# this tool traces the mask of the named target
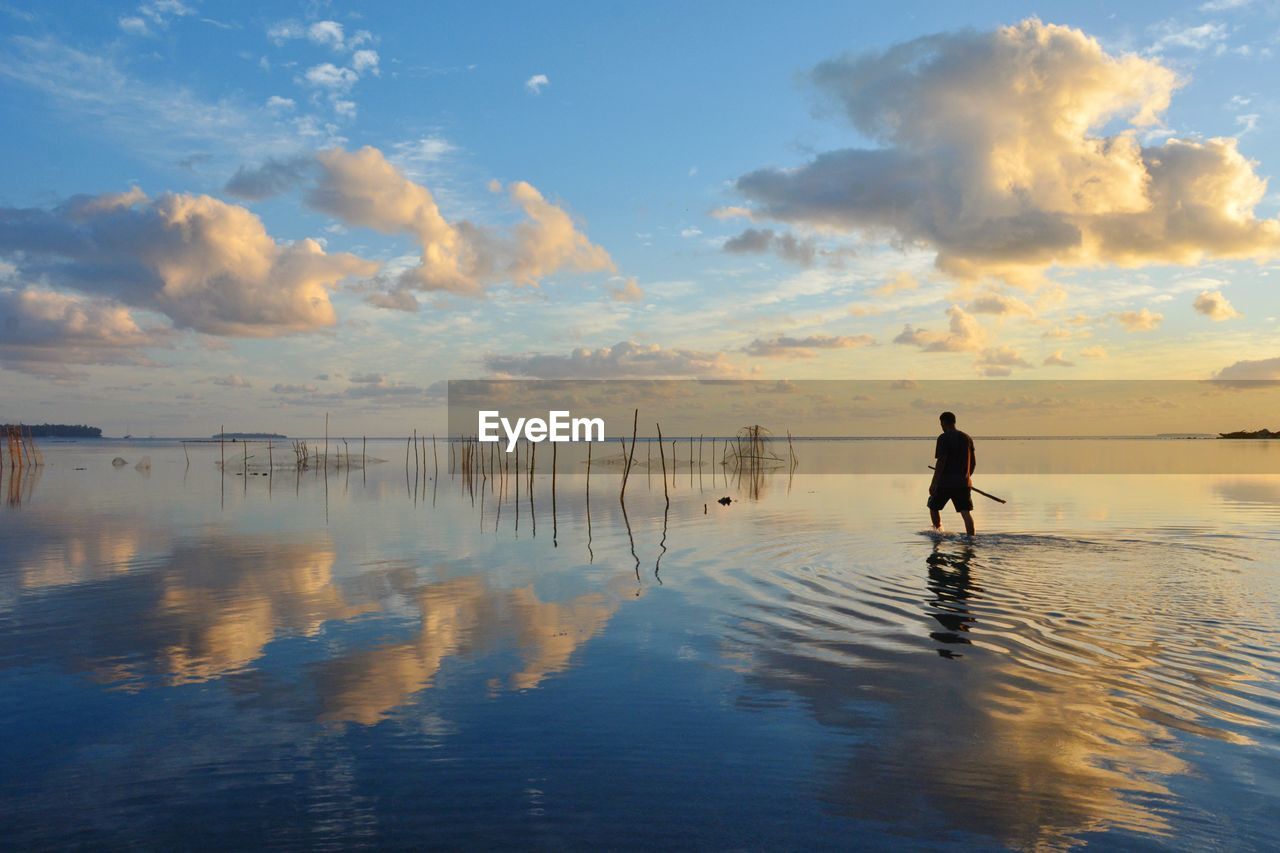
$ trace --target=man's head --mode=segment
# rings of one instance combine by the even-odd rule
[[[955,428],[956,420],[955,414],[949,411],[945,411],[939,416],[940,424],[944,430],[953,429]]]

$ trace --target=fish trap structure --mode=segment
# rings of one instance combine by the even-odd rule
[[[768,429],[757,424],[741,428],[732,439],[726,442],[721,464],[737,472],[748,473],[755,471],[769,471],[781,468],[794,468],[798,462],[791,433],[787,433],[786,457],[781,456],[773,447],[777,441]]]

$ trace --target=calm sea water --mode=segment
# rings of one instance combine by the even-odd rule
[[[1010,502],[977,501],[978,539],[926,535],[926,474],[812,474],[825,454],[850,451],[804,442],[800,469],[725,483],[709,465],[668,482],[642,466],[631,473],[624,512],[618,500],[619,467],[596,462],[588,488],[582,465],[559,458],[553,503],[549,453],[539,451],[531,496],[527,476],[463,481],[405,469],[403,443],[369,443],[385,463],[324,474],[230,464],[222,476],[216,445],[45,443],[46,467],[18,481],[5,469],[0,510],[0,835],[7,846],[288,847],[752,848],[872,847],[1181,849],[1273,847],[1280,825],[1280,475],[1247,473],[1280,456],[1253,443],[1179,442],[1173,456],[1214,455],[1196,474],[1016,473],[1020,470],[1072,471],[1072,459],[1168,458],[1171,442],[1041,442],[1031,451],[980,444],[987,472],[976,483]],[[929,447],[900,441],[871,454],[928,462]]]

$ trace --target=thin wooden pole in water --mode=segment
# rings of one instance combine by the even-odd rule
[[[633,418],[633,434],[631,440],[630,448],[624,460],[624,468],[620,491],[620,501],[625,499],[625,492],[630,473],[634,460],[634,448],[638,427],[638,408],[635,408]]]
[[[663,441],[660,424],[655,424],[657,429],[659,446],[662,466],[664,489],[664,498],[669,507],[669,493],[667,487],[667,472],[665,462],[665,452],[663,446]]]
[[[552,475],[551,480],[551,494],[553,514],[553,547],[558,547],[558,524],[556,494],[558,445],[553,443]]]
[[[594,555],[592,547],[592,524],[590,502],[590,473],[592,449],[592,443],[588,440],[588,452],[586,482],[586,498],[587,538],[587,547],[589,554],[589,561],[593,563],[594,559]]]
[[[677,440],[673,439],[673,462],[671,472],[671,484],[673,489],[677,485],[676,480],[678,472],[677,445]]]

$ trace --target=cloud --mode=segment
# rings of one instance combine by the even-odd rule
[[[385,374],[375,373],[365,373],[363,374],[354,374],[349,377],[352,383],[361,384],[383,384],[387,381]]]
[[[442,215],[430,190],[410,180],[377,149],[369,146],[353,152],[333,148],[317,154],[321,177],[306,197],[307,203],[348,223],[387,233],[412,234],[422,248],[420,265],[399,275],[394,285],[399,289],[438,290],[478,297],[486,286],[504,281],[533,286],[546,276],[562,271],[585,272],[615,269],[608,253],[580,232],[567,212],[547,200],[531,185],[520,180],[507,186],[509,197],[522,211],[525,218],[509,229],[488,228],[465,221],[450,222]]]
[[[1043,360],[1043,366],[1068,367],[1074,367],[1075,363],[1067,359],[1063,354],[1063,350],[1058,350]]]
[[[0,365],[32,373],[59,376],[68,375],[67,364],[130,364],[145,363],[136,350],[167,343],[164,330],[142,328],[127,308],[111,300],[64,294],[30,288],[2,288],[0,292]]]
[[[990,32],[952,32],[923,37],[880,52],[826,61],[812,71],[813,82],[833,99],[857,131],[880,146],[827,151],[795,169],[765,168],[740,176],[735,187],[751,203],[750,216],[840,232],[888,233],[895,242],[932,249],[937,267],[957,277],[999,276],[1011,281],[1037,281],[1050,266],[1193,264],[1206,257],[1267,259],[1280,251],[1280,222],[1254,216],[1267,186],[1231,138],[1171,140],[1144,148],[1137,134],[1157,125],[1180,81],[1173,71],[1151,58],[1108,54],[1097,41],[1079,30],[1030,20]],[[1101,133],[1118,123],[1121,128],[1110,136]]]
[[[1004,316],[1011,315],[1034,315],[1034,311],[1028,304],[1021,300],[998,292],[991,292],[980,295],[969,304],[968,309],[972,313]]]
[[[398,142],[392,146],[393,154],[390,160],[403,171],[410,173],[409,167],[419,166],[440,161],[458,148],[443,137],[435,135],[428,135],[415,140]]]
[[[121,17],[118,22],[123,31],[132,35],[148,36],[153,34],[149,24],[163,29],[167,27],[171,19],[196,14],[194,9],[177,0],[152,0],[154,1],[141,4],[137,9],[137,15]]]
[[[774,358],[813,358],[815,349],[846,349],[866,346],[876,343],[871,335],[843,336],[834,336],[818,334],[801,338],[782,336],[778,336],[768,339],[756,339],[743,348],[743,352],[753,357]]]
[[[317,385],[309,383],[303,384],[290,384],[278,383],[272,386],[271,391],[276,394],[283,395],[292,395],[313,394],[319,390]]]
[[[145,20],[140,17],[132,16],[119,18],[118,23],[121,30],[131,35],[144,36],[150,35],[151,32]]]
[[[988,377],[999,377],[1011,375],[1013,368],[1018,367],[1028,367],[1032,366],[1013,349],[1005,346],[984,349],[975,365],[981,374]]]
[[[549,85],[549,78],[544,74],[535,74],[525,81],[525,88],[535,95],[540,95],[543,89]]]
[[[293,110],[296,106],[296,102],[292,99],[280,96],[272,95],[266,100],[266,107],[272,111],[281,112],[285,112]]]
[[[127,75],[107,56],[75,50],[51,38],[14,37],[0,41],[0,77],[21,84],[45,98],[52,107],[72,112],[76,123],[92,127],[96,138],[121,140],[135,157],[170,162],[190,155],[192,151],[214,152],[222,157],[233,151],[236,158],[273,156],[297,149],[297,128],[282,126],[265,108],[245,106],[230,98],[203,100],[184,87],[168,83],[154,83]],[[324,140],[330,135],[322,128],[314,132]]]
[[[1080,350],[1080,355],[1085,358],[1094,359],[1104,359],[1108,358],[1108,352],[1101,346],[1092,346]]]
[[[344,28],[341,23],[330,20],[323,20],[311,24],[307,29],[307,38],[318,45],[327,46],[340,51],[343,47],[345,40]]]
[[[524,354],[501,355],[495,354],[485,356],[485,368],[499,375],[557,379],[698,377],[737,377],[742,372],[722,354],[675,348],[663,348],[655,344],[647,345],[624,340],[612,346],[597,349],[579,348],[566,355]]]
[[[327,62],[311,67],[305,72],[304,77],[307,82],[314,86],[340,93],[348,92],[359,79],[359,74],[350,68],[342,67]]]
[[[269,158],[258,167],[241,166],[224,187],[224,191],[232,195],[250,200],[261,200],[287,191],[301,184],[314,171],[314,159],[306,154],[283,158]]]
[[[527,182],[518,181],[509,185],[508,190],[511,198],[523,209],[526,219],[515,227],[516,252],[507,265],[506,274],[518,284],[533,284],[543,277],[563,268],[581,271],[612,270],[614,264],[605,250],[591,243],[584,234],[578,231],[568,213],[544,199],[537,189]]]
[[[1280,380],[1280,357],[1257,360],[1241,360],[1219,370],[1214,378],[1220,380]]]
[[[376,51],[369,49],[355,51],[352,56],[352,69],[358,74],[362,75],[368,73],[377,76],[380,74],[379,65],[379,55]]]
[[[1228,31],[1225,25],[1214,22],[1207,22],[1202,24],[1180,28],[1171,23],[1166,23],[1160,30],[1160,35],[1149,49],[1150,53],[1157,54],[1164,53],[1171,49],[1183,49],[1193,51],[1203,51],[1217,48],[1227,39]]]
[[[213,384],[225,387],[238,388],[252,388],[252,383],[239,374],[231,374],[224,377],[215,377],[210,380]]]
[[[270,26],[267,31],[267,38],[278,46],[282,45],[288,40],[301,38],[305,36],[306,31],[301,24],[296,21],[289,20],[278,22]]]
[[[776,233],[771,229],[758,229],[750,228],[725,243],[723,247],[726,252],[738,254],[747,253],[760,253],[772,250],[782,259],[803,266],[811,266],[818,252],[814,241],[798,238],[789,232]]]
[[[1219,290],[1211,291],[1201,291],[1192,304],[1195,311],[1215,321],[1223,321],[1239,317],[1239,313]]]
[[[872,291],[875,296],[887,297],[895,293],[905,291],[917,289],[919,284],[915,277],[906,272],[900,272],[884,284]]]
[[[364,301],[371,306],[391,310],[402,311],[408,313],[415,313],[419,311],[420,305],[416,297],[409,291],[402,289],[394,289],[386,291],[376,291],[367,295]]]
[[[642,302],[645,297],[645,291],[639,286],[636,277],[628,277],[625,282],[621,287],[610,290],[610,298],[615,301],[633,303]]]
[[[725,220],[738,218],[751,219],[754,215],[752,210],[746,207],[740,206],[723,206],[710,211],[709,215],[713,218],[720,220]]]
[[[987,333],[977,321],[960,306],[952,306],[947,313],[950,319],[949,332],[938,332],[906,325],[901,333],[894,339],[894,343],[914,345],[926,352],[954,352],[977,351],[983,349],[987,340]]]
[[[267,38],[279,47],[289,41],[305,39],[319,46],[327,47],[336,52],[350,51],[375,40],[368,30],[360,30],[348,37],[343,24],[332,20],[321,20],[306,24],[291,19],[277,22],[267,29]]]
[[[1139,311],[1130,311],[1118,313],[1114,316],[1128,332],[1139,332],[1152,331],[1160,325],[1163,319],[1163,314],[1151,312],[1148,308],[1144,308]]]
[[[136,189],[128,193],[75,197],[52,210],[0,208],[0,256],[8,257],[23,279],[46,282],[53,288],[112,298],[125,305],[165,314],[175,326],[211,334],[261,337],[316,330],[336,322],[328,291],[347,276],[373,274],[378,265],[349,254],[326,254],[316,241],[305,239],[282,245],[268,234],[260,219],[247,209],[204,195],[165,194],[153,199]]]

